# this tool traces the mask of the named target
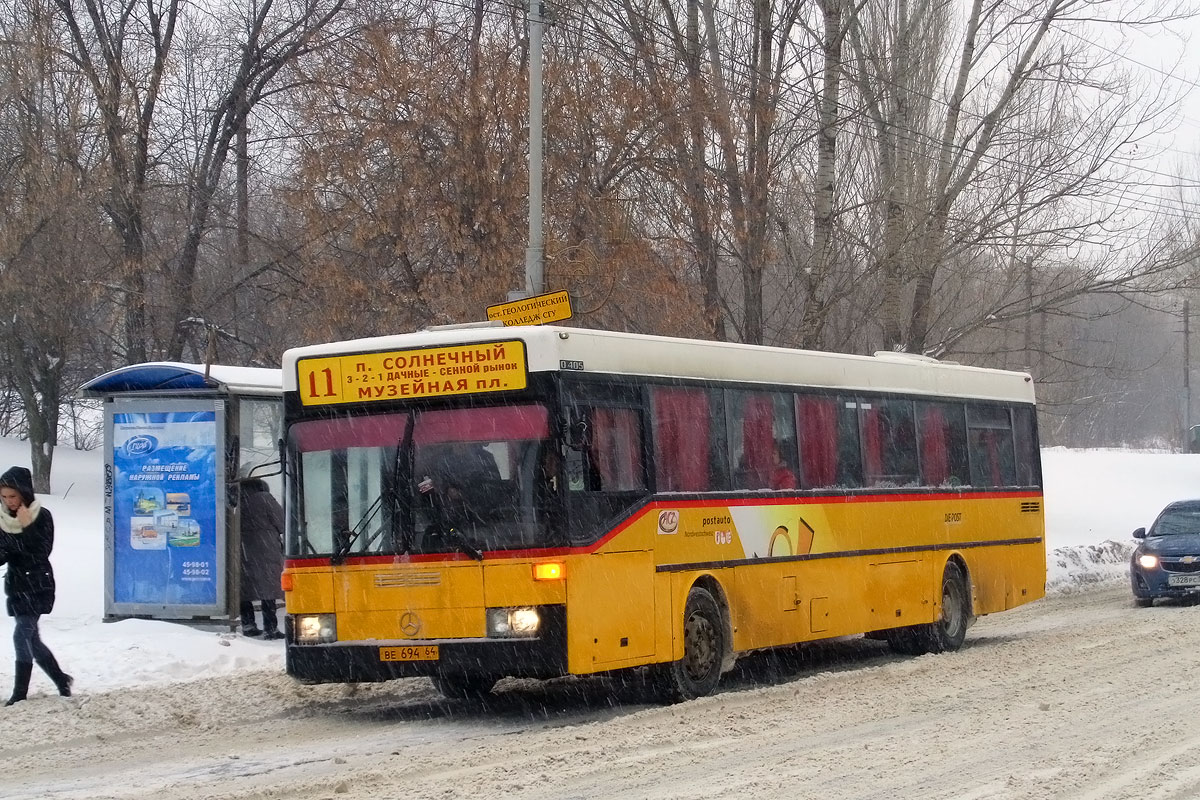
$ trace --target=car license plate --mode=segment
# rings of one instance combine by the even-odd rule
[[[435,661],[439,659],[439,647],[435,645],[417,645],[415,646],[401,646],[379,647],[379,660],[385,662],[398,661]]]
[[[1168,585],[1175,586],[1200,586],[1200,574],[1185,574],[1181,575],[1168,575]]]

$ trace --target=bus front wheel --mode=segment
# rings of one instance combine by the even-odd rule
[[[709,591],[701,587],[693,587],[689,592],[685,606],[683,625],[683,658],[662,667],[662,687],[665,698],[671,702],[679,702],[707,695],[714,691],[719,682],[726,651],[726,632],[721,612],[717,602]]]
[[[477,699],[488,695],[497,682],[497,678],[492,676],[458,673],[436,673],[431,677],[435,687],[444,697],[451,699]]]

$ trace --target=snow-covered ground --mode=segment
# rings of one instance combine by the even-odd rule
[[[42,620],[42,635],[67,671],[75,675],[78,694],[219,676],[242,670],[283,670],[283,644],[279,641],[263,641],[166,622],[137,620],[103,623],[103,569],[102,452],[59,448],[55,455],[52,493],[39,497],[56,520],[56,543],[53,559],[59,589],[55,612]],[[1163,505],[1173,499],[1200,496],[1200,456],[1108,450],[1071,451],[1052,447],[1043,452],[1048,546],[1050,550],[1048,582],[1052,591],[1068,591],[1079,584],[1124,579],[1133,541],[1130,535],[1134,528],[1148,525]],[[0,467],[29,464],[28,443],[0,438]],[[31,686],[31,697],[54,691],[44,676],[37,672]],[[11,640],[12,618],[0,615],[0,644]],[[0,665],[0,689],[6,689],[9,671]]]

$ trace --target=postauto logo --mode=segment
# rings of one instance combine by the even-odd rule
[[[126,455],[132,457],[142,456],[151,453],[157,448],[158,442],[155,436],[145,435],[137,435],[129,439],[124,443],[123,448]]]

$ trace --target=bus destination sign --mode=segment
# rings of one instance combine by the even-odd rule
[[[354,403],[523,389],[528,385],[524,343],[518,340],[444,347],[299,359],[297,366],[298,388],[302,405],[309,406]]]
[[[494,321],[502,321],[505,326],[538,325],[569,319],[572,315],[568,291],[563,290],[487,307],[487,319]]]

